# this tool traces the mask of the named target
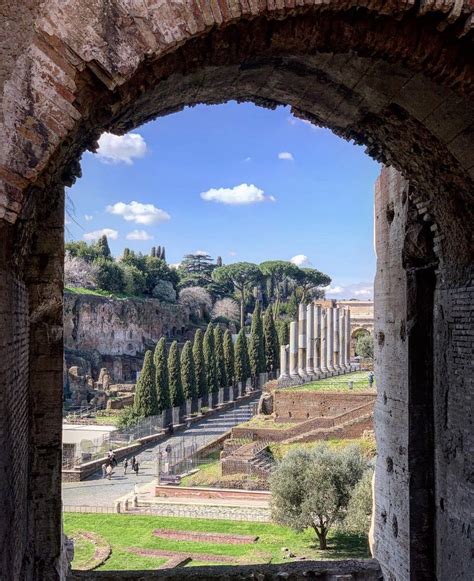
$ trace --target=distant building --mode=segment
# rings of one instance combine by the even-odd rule
[[[374,302],[371,300],[353,300],[322,299],[315,302],[324,307],[336,307],[349,308],[351,315],[351,356],[355,356],[355,344],[357,339],[360,335],[374,333]]]

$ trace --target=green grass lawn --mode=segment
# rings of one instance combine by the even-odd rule
[[[270,563],[284,562],[282,548],[287,548],[298,557],[304,556],[309,559],[334,559],[369,558],[367,537],[334,530],[329,536],[329,550],[321,551],[315,548],[315,535],[308,530],[302,533],[297,533],[288,528],[274,524],[233,521],[133,515],[64,513],[64,523],[65,533],[69,535],[79,531],[88,531],[97,533],[110,543],[112,550],[111,556],[98,570],[121,570],[154,569],[164,562],[163,558],[139,556],[129,552],[128,548],[155,549],[208,554],[235,558],[235,564]],[[159,528],[192,531],[241,534],[258,536],[258,542],[246,544],[224,544],[205,542],[164,539],[153,536],[153,530]],[[190,566],[195,566],[200,562],[196,559]]]
[[[355,439],[335,439],[323,441],[331,448],[341,449],[351,445],[356,445],[360,446],[362,454],[369,459],[375,457],[376,453],[376,446],[374,438],[359,438]],[[309,449],[324,442],[318,442],[285,444],[277,443],[271,443],[269,446],[271,452],[275,460],[279,461],[283,459],[288,452],[294,449]]]
[[[238,425],[239,428],[260,428],[283,429],[290,428],[295,426],[295,422],[275,422],[273,416],[269,415],[256,415],[248,421]]]
[[[144,300],[144,298],[125,294],[123,293],[114,293],[100,289],[89,289],[81,287],[65,287],[64,291],[74,294],[86,295],[99,296],[110,298],[123,299],[131,298]]]
[[[353,382],[353,391],[357,391],[370,390],[367,371],[360,371],[338,376],[332,377],[292,387],[286,389],[293,391],[339,391],[350,392],[348,384],[349,380]],[[376,386],[375,380],[372,389],[375,390]]]
[[[74,566],[79,569],[80,568],[82,569],[84,564],[89,562],[93,559],[95,551],[95,547],[92,541],[91,541],[81,537],[74,539]]]

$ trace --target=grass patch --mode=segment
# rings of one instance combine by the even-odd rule
[[[364,371],[360,371],[356,372],[350,373],[347,374],[328,378],[288,388],[292,391],[343,391],[349,393],[352,391],[361,391],[370,390],[368,379],[368,372]],[[353,389],[350,391],[348,384],[349,380],[353,382]],[[376,383],[375,380],[372,386],[372,390],[376,390]]]
[[[132,295],[128,295],[123,293],[114,293],[100,289],[89,289],[81,287],[65,287],[64,291],[74,294],[82,295],[99,296],[108,298],[121,299],[127,299],[131,298],[139,300],[145,300],[144,298]]]
[[[64,513],[64,526],[66,534],[71,535],[81,530],[95,532],[108,541],[112,548],[112,555],[98,570],[154,569],[164,562],[164,558],[144,557],[130,553],[127,548],[156,549],[217,555],[235,558],[238,563],[277,563],[284,562],[282,548],[286,547],[298,557],[304,556],[308,559],[334,559],[369,558],[366,536],[334,530],[329,535],[329,550],[321,551],[315,547],[316,541],[314,533],[309,530],[299,533],[276,524],[233,521],[151,516],[137,516],[113,514],[92,514]],[[155,537],[152,533],[155,528],[165,528],[175,530],[228,533],[258,536],[258,542],[236,545],[166,539]],[[196,566],[197,562],[191,564]]]
[[[71,566],[75,569],[79,569],[84,570],[87,566],[93,559],[95,552],[95,547],[91,540],[86,539],[81,536],[76,537],[78,538],[74,538],[74,558]]]
[[[330,439],[323,442],[331,448],[339,450],[351,445],[359,445],[364,456],[369,459],[375,457],[376,453],[376,446],[375,439],[371,437],[366,438],[348,439]],[[297,449],[304,449],[308,450],[321,443],[321,442],[297,443],[290,444],[274,443],[270,443],[269,448],[275,460],[280,461],[292,450]]]
[[[295,422],[275,422],[273,415],[256,415],[248,421],[240,424],[236,427],[241,428],[248,428],[281,429],[285,429],[293,427],[296,425]]]
[[[191,486],[209,486],[216,485],[221,479],[221,468],[219,459],[220,455],[219,452],[215,452],[210,454],[204,459],[203,463],[199,465],[199,471],[191,475],[183,477],[181,480],[180,486],[188,487]]]

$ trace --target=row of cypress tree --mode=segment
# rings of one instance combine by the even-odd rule
[[[245,383],[250,376],[256,384],[259,373],[276,370],[279,362],[279,343],[272,312],[269,307],[263,318],[258,302],[253,315],[249,342],[244,329],[240,331],[234,346],[229,329],[224,333],[219,325],[209,324],[204,334],[199,328],[195,334],[193,343],[187,340],[181,352],[176,341],[172,343],[168,352],[165,338],[161,338],[154,351],[147,351],[137,384],[134,403],[134,411],[137,416],[145,417],[158,414],[169,408],[183,405],[187,399],[203,398],[211,394],[217,393],[221,387],[226,387],[239,382]]]

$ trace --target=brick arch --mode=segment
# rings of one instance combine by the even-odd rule
[[[4,379],[9,389],[2,412],[10,418],[15,413],[28,428],[25,433],[9,429],[5,442],[7,452],[0,462],[7,462],[14,450],[27,470],[12,470],[15,498],[8,498],[0,536],[3,542],[5,523],[23,536],[10,535],[4,547],[12,578],[57,578],[60,541],[60,415],[62,347],[62,258],[64,185],[70,185],[80,173],[78,160],[85,148],[93,149],[102,130],[125,132],[152,118],[198,103],[217,103],[234,99],[271,107],[289,103],[297,116],[332,129],[338,135],[366,144],[369,155],[398,168],[410,182],[411,195],[421,218],[436,228],[440,253],[447,257],[444,275],[464,280],[469,266],[469,231],[473,174],[472,115],[473,72],[471,63],[473,14],[468,1],[350,0],[212,1],[98,0],[92,4],[72,0],[50,0],[35,20],[34,33],[30,28],[13,40],[9,60],[12,65],[1,92],[0,200],[1,272],[0,298],[7,314],[1,340],[11,361],[20,361],[18,372],[9,370]],[[404,573],[409,568],[404,561],[390,569]],[[9,398],[19,401],[15,410],[9,408]],[[8,341],[10,336],[22,335],[17,343]],[[45,499],[44,490],[54,492]]]

